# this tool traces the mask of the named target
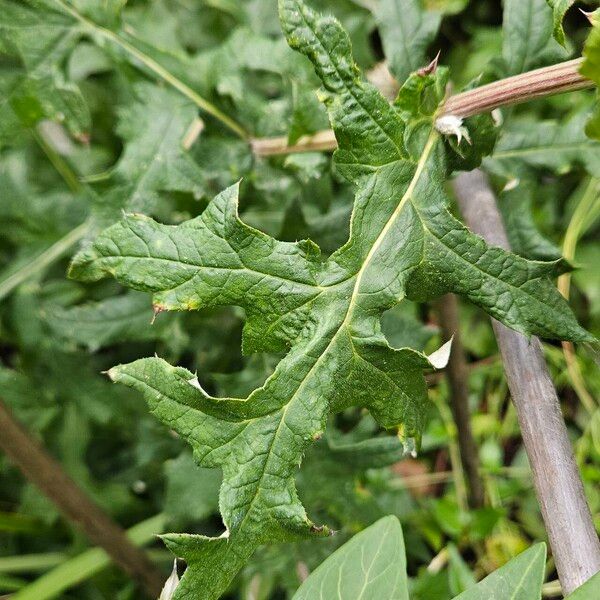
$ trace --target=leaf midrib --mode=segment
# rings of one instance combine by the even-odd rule
[[[388,232],[406,205],[411,199],[415,188],[424,169],[430,154],[438,138],[437,133],[433,127],[420,157],[410,183],[397,206],[373,244],[363,264],[357,274],[353,291],[345,317],[340,326],[334,334],[323,351],[309,370],[283,408],[278,426],[273,435],[260,477],[256,482],[255,492],[243,518],[237,528],[238,532],[242,530],[246,520],[250,514],[256,500],[260,495],[262,481],[265,475],[279,434],[289,408],[309,380],[311,376],[328,352],[342,331],[346,329],[351,320],[363,275],[374,255],[385,239]]]
[[[596,144],[591,140],[580,141],[582,142],[577,142],[561,144],[556,144],[552,146],[534,146],[522,148],[503,150],[494,153],[491,158],[500,160],[508,158],[518,157],[531,154],[554,152],[558,150],[573,150],[588,149]]]

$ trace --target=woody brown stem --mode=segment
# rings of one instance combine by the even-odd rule
[[[447,367],[445,371],[450,389],[450,406],[456,427],[460,457],[467,482],[469,491],[468,498],[469,505],[473,508],[480,508],[484,503],[484,487],[479,472],[479,464],[478,451],[472,432],[468,401],[468,369],[462,344],[459,324],[458,303],[456,296],[452,294],[446,294],[437,303],[443,340],[447,341],[452,338],[452,349]]]
[[[581,75],[579,71],[583,58],[578,58],[503,79],[450,97],[446,102],[440,116],[452,114],[463,118],[490,111],[500,107],[522,103],[536,98],[593,87],[594,83]],[[294,145],[288,145],[286,136],[252,139],[250,143],[253,153],[258,156],[268,156],[293,153],[332,150],[338,146],[333,130],[322,130],[313,135],[301,137]]]
[[[0,399],[0,447],[27,478],[43,492],[57,507],[66,518],[80,527],[90,541],[104,549],[114,562],[118,566],[139,582],[150,598],[157,598],[162,588],[163,577],[142,551],[132,544],[122,529],[67,475],[61,466],[23,427],[15,418],[5,404]]]

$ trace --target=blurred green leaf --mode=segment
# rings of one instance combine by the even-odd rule
[[[437,33],[441,22],[441,16],[438,12],[428,11],[424,9],[420,0],[382,0],[378,3],[375,15],[377,20],[386,58],[392,73],[400,84],[406,80],[410,73],[424,67],[429,62],[426,57],[426,53]]]
[[[553,28],[553,20],[552,11],[546,0],[506,0],[504,4],[503,23],[503,41],[502,56],[505,66],[505,75],[515,75],[565,58],[565,52],[552,36]]]

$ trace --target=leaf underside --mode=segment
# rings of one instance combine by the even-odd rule
[[[507,325],[528,335],[587,341],[591,336],[580,327],[550,279],[560,271],[560,262],[530,261],[487,245],[450,214],[444,184],[447,174],[444,142],[433,127],[434,113],[414,90],[430,95],[438,88],[436,74],[412,76],[402,97],[392,106],[358,75],[347,35],[334,18],[318,16],[298,0],[280,0],[280,15],[288,43],[311,60],[324,87],[321,93],[339,144],[335,157],[336,169],[357,187],[349,241],[325,261],[312,241],[280,242],[244,224],[237,215],[238,185],[219,194],[200,216],[177,226],[162,225],[143,215],[129,215],[102,233],[91,247],[79,253],[72,262],[70,276],[91,281],[110,275],[129,287],[152,293],[156,310],[193,310],[218,305],[237,305],[246,309],[243,352],[282,351],[288,352],[265,383],[246,398],[215,398],[205,393],[194,374],[153,357],[110,369],[111,378],[142,391],[153,413],[192,444],[196,461],[204,467],[221,467],[224,473],[219,505],[227,533],[219,538],[180,534],[164,536],[168,547],[189,566],[176,592],[175,599],[218,598],[253,551],[261,544],[330,534],[328,528],[314,525],[308,518],[295,490],[294,476],[305,451],[324,429],[328,415],[352,406],[367,407],[380,426],[399,429],[404,437],[419,440],[429,407],[423,371],[439,363],[412,348],[391,348],[381,330],[380,315],[406,298],[429,299],[451,290],[464,296]]]

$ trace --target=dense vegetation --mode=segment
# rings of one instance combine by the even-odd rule
[[[600,213],[600,125],[590,81],[600,82],[600,30],[595,13],[583,14],[556,0],[328,0],[314,10],[299,0],[152,0],[0,0],[0,358],[0,397],[84,492],[149,551],[161,580],[168,578],[173,554],[181,560],[163,591],[162,599],[397,598],[450,599],[562,597],[553,556],[546,557],[546,533],[489,316],[528,337],[539,336],[561,404],[596,528],[600,528],[600,382],[594,362],[600,319],[597,230]],[[110,566],[66,513],[2,457],[0,464],[0,591],[20,600],[58,598],[141,598],[153,584]],[[449,110],[456,93],[582,55],[585,61],[569,68],[574,82],[522,104],[455,115]],[[513,252],[488,244],[463,224],[450,183],[455,173],[479,168],[488,174]],[[443,376],[451,348],[450,293],[459,296],[458,352],[470,415],[466,426],[456,415],[456,378]],[[568,597],[593,599],[593,583]],[[476,444],[467,458],[463,436]]]

